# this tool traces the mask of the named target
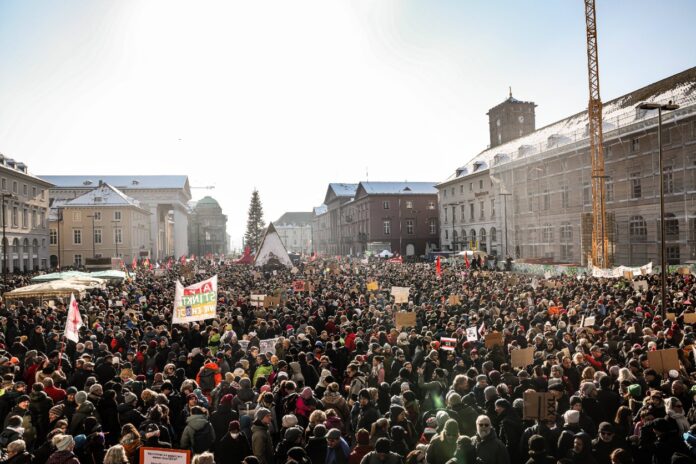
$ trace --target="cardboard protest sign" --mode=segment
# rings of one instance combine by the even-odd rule
[[[367,284],[367,290],[370,291],[374,291],[378,290],[379,286],[378,282],[376,281],[369,281]]]
[[[416,328],[416,312],[397,312],[396,314],[395,321],[396,329],[399,330],[403,327],[411,327]]]
[[[260,307],[264,306],[264,300],[266,296],[265,294],[253,294],[250,296],[250,300],[251,306],[256,307]]]
[[[515,349],[510,352],[511,356],[511,365],[514,367],[526,368],[528,365],[533,364],[534,360],[534,348],[532,347],[521,349]]]
[[[466,329],[467,341],[475,342],[478,341],[478,337],[477,328],[475,327],[470,327]]]
[[[267,295],[264,299],[263,304],[265,308],[267,308],[277,306],[280,304],[280,297],[276,297]]]
[[[391,294],[395,299],[395,303],[407,303],[409,295],[410,287],[391,287]]]
[[[160,268],[156,269],[154,269],[153,273],[153,277],[158,278],[162,277],[166,275],[166,269]]]
[[[666,349],[653,351],[648,351],[648,360],[650,367],[661,373],[667,373],[670,369],[679,370],[678,350],[675,347],[670,349]]]
[[[595,322],[595,317],[593,316],[588,316],[590,317],[585,317],[583,320],[582,327],[590,327],[594,326]]]
[[[485,335],[484,343],[486,348],[491,348],[497,345],[499,346],[503,346],[503,334],[500,332],[492,332]]]
[[[191,460],[191,451],[189,450],[170,449],[149,447],[140,447],[140,464],[190,464]]]
[[[215,318],[216,317],[217,297],[217,274],[209,279],[184,287],[180,282],[176,281],[174,308],[172,320],[172,324],[181,324]]]
[[[674,322],[675,320],[676,322],[676,314],[674,313],[668,313],[670,312],[666,313],[666,319]]]
[[[648,285],[646,281],[640,280],[642,281],[637,281],[633,282],[633,287],[635,291],[647,291],[648,289]]]
[[[441,349],[444,350],[450,351],[454,351],[456,347],[456,342],[457,342],[456,338],[441,337],[440,339],[441,345]]]
[[[623,273],[623,277],[628,280],[632,280],[634,275],[632,271],[624,271]]]
[[[548,314],[551,315],[556,315],[561,313],[562,308],[558,306],[550,306],[548,309]]]
[[[567,357],[572,359],[571,354],[569,348],[565,347],[560,350],[564,353],[564,355]]]
[[[696,322],[696,313],[684,313],[683,315],[684,323],[687,324],[695,324]]]
[[[275,354],[275,346],[278,341],[278,338],[274,338],[272,339],[268,339],[260,340],[259,345],[259,352],[264,354],[269,352],[273,354]]]
[[[290,272],[293,274],[297,274],[299,271],[299,269],[298,268],[293,266]]]
[[[302,292],[306,291],[305,285],[305,281],[303,280],[295,280],[292,285],[293,287],[293,291],[296,292]]]
[[[524,392],[523,399],[523,420],[533,420],[537,419],[542,420],[556,420],[556,403],[552,393],[544,392]]]
[[[691,272],[689,267],[687,266],[683,266],[678,268],[678,273],[682,275],[689,275]]]
[[[450,306],[451,305],[456,305],[460,304],[460,300],[459,295],[450,295],[448,301]]]

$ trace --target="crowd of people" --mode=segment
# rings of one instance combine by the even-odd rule
[[[9,463],[56,464],[141,464],[141,448],[189,450],[194,464],[524,464],[528,463],[613,464],[696,463],[696,382],[694,358],[696,334],[689,323],[696,299],[696,279],[688,273],[668,275],[668,308],[661,308],[659,275],[637,276],[648,288],[638,288],[631,280],[568,276],[551,279],[507,272],[475,271],[463,265],[445,264],[438,273],[433,265],[337,259],[305,262],[294,268],[263,269],[204,260],[156,272],[142,268],[129,279],[85,292],[77,301],[83,322],[77,344],[64,338],[68,301],[3,301],[0,310],[0,404],[2,461]],[[218,275],[217,318],[183,325],[171,323],[176,279],[188,284]],[[675,347],[679,364],[667,370],[649,364],[649,352]],[[533,392],[550,393],[552,408],[532,412],[524,398]],[[533,347],[533,359],[526,365],[512,365],[512,351]],[[415,313],[416,325],[396,328],[397,312]],[[409,287],[408,302],[395,304],[390,288]],[[266,308],[250,295],[272,295],[278,299]],[[13,276],[6,282],[9,287],[26,285],[29,276]],[[293,280],[305,280],[305,291],[294,292]],[[499,343],[485,342],[499,332]]]

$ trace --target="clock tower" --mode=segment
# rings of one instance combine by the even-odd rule
[[[488,113],[489,119],[490,145],[491,148],[505,143],[509,141],[532,133],[535,129],[535,109],[536,105],[532,102],[521,101],[514,98],[510,89],[508,98],[496,106],[490,109]]]

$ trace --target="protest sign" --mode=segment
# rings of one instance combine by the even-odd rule
[[[140,458],[139,462],[142,464],[190,464],[191,460],[191,450],[166,449],[164,448],[142,447],[140,449]]]
[[[687,324],[695,324],[696,322],[696,313],[684,313],[683,315],[684,323]]]
[[[674,313],[669,313],[669,312],[665,314],[666,318],[666,319],[674,322],[675,320],[676,322],[676,314]]]
[[[558,306],[550,306],[548,309],[548,314],[551,315],[556,315],[561,313],[562,308]]]
[[[653,351],[648,351],[648,360],[650,367],[660,373],[666,373],[673,369],[679,371],[679,366],[678,351],[675,347],[670,349],[666,349]]]
[[[369,281],[367,284],[367,290],[370,291],[374,291],[378,290],[379,286],[377,282],[378,281]]]
[[[689,275],[691,272],[689,267],[687,266],[683,266],[678,268],[678,273],[682,275]]]
[[[632,280],[634,275],[632,271],[623,271],[623,277],[628,280]]]
[[[192,285],[185,287],[177,280],[176,284],[174,306],[172,324],[185,324],[191,322],[209,319],[216,317],[217,295],[217,274],[211,278]]]
[[[526,368],[528,365],[533,364],[534,360],[534,348],[532,347],[521,349],[515,349],[510,352],[511,356],[511,366],[514,367]]]
[[[485,347],[489,349],[497,345],[502,347],[503,343],[503,334],[500,332],[493,332],[486,335],[484,341]]]
[[[459,295],[450,295],[448,301],[451,306],[460,304],[460,299]]]
[[[246,352],[248,348],[248,346],[250,342],[249,340],[238,340],[238,344],[239,344],[242,351]]]
[[[263,306],[266,308],[278,306],[280,303],[280,297],[277,297],[266,295],[263,302]]]
[[[391,287],[391,294],[395,299],[395,303],[407,303],[409,295],[410,287]]]
[[[403,327],[411,327],[416,328],[416,312],[397,312],[395,320],[397,330],[399,330]]]
[[[476,327],[470,327],[466,329],[467,341],[475,342],[478,341],[478,335]]]
[[[556,420],[556,403],[552,393],[527,391],[523,396],[523,420]]]
[[[456,347],[457,339],[455,338],[441,337],[440,339],[441,345],[440,349],[450,351],[454,351]]]
[[[138,301],[139,301],[139,305],[140,303],[141,305],[147,303],[147,298],[145,296],[141,296]]]
[[[260,340],[259,345],[259,352],[264,354],[269,352],[273,354],[275,354],[275,346],[279,339],[278,338],[274,338],[272,339],[268,339]]]
[[[595,317],[593,316],[588,316],[590,317],[585,317],[583,320],[582,327],[591,327],[595,325]]]
[[[570,349],[566,347],[565,347],[560,350],[564,353],[564,355],[567,357],[572,359]]]
[[[154,269],[153,273],[153,277],[158,278],[162,277],[166,275],[166,269],[160,268],[156,269]]]
[[[640,280],[642,281],[637,281],[633,282],[633,287],[635,291],[647,291],[648,289],[648,285],[646,281]]]
[[[305,286],[305,281],[303,280],[294,280],[292,284],[294,293],[295,292],[302,292],[306,291]]]
[[[250,297],[250,302],[251,306],[256,307],[262,307],[264,306],[264,302],[266,295],[264,294],[252,294]]]

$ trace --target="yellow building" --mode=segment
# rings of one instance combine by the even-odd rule
[[[49,221],[50,264],[52,268],[71,266],[80,267],[84,265],[86,258],[120,257],[127,263],[149,255],[149,230],[150,212],[142,208],[137,200],[133,199],[109,184],[100,183],[96,188],[74,199],[65,201],[54,200]]]

